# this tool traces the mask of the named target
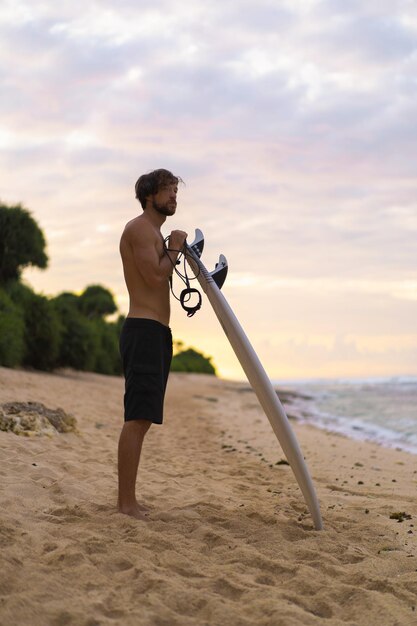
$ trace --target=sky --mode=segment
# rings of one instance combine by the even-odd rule
[[[139,175],[159,167],[168,168],[186,182],[179,189],[177,213],[161,228],[164,235],[177,228],[187,231],[191,241],[198,226],[205,234],[204,263],[212,270],[221,252],[228,258],[229,272],[223,291],[272,380],[417,375],[417,0],[208,0],[108,0],[72,1],[2,0],[0,7],[0,199],[8,205],[20,203],[30,211],[46,235],[50,262],[47,270],[27,269],[23,277],[35,290],[51,296],[64,291],[80,292],[89,284],[101,284],[112,290],[121,313],[126,314],[129,306],[117,247],[124,224],[142,211],[134,196],[134,185]],[[223,378],[245,378],[206,297],[202,309],[189,319],[176,301],[172,302],[171,326],[174,337],[210,356]],[[180,281],[173,281],[177,294],[182,288]]]

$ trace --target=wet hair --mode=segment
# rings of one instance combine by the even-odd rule
[[[140,176],[135,185],[135,195],[144,210],[146,206],[146,200],[149,195],[154,195],[163,188],[173,184],[176,185],[180,182],[183,182],[181,178],[176,176],[166,169],[157,169],[141,176]]]

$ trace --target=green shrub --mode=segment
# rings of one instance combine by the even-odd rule
[[[78,370],[89,371],[93,370],[96,359],[96,355],[98,346],[98,340],[92,329],[91,324],[80,312],[78,308],[78,299],[75,294],[67,293],[63,293],[51,301],[59,317],[61,328],[61,337],[60,348],[57,360],[57,366],[62,367],[69,367]]]
[[[215,375],[216,373],[215,369],[211,362],[211,357],[206,357],[201,353],[191,348],[180,352],[173,357],[171,367],[171,371],[176,372],[186,372],[203,373]]]
[[[8,285],[8,293],[15,304],[21,307],[23,311],[25,329],[24,334],[25,349],[22,364],[39,370],[50,370],[56,367],[59,354],[62,330],[59,318],[51,301],[44,296],[36,294],[28,287],[16,281]]]
[[[45,297],[34,293],[28,307],[25,310],[25,333],[26,353],[24,359],[24,364],[41,370],[50,370],[56,367],[57,361],[59,354],[61,339],[61,326],[57,315],[49,300]]]
[[[109,291],[99,285],[93,285],[86,288],[80,296],[70,292],[63,292],[52,300],[54,306],[59,315],[63,330],[63,334],[58,362],[59,367],[70,367],[75,369],[112,375],[121,373],[121,365],[118,346],[120,329],[120,317],[116,323],[108,323],[103,319],[105,315],[115,312],[116,308],[113,297]]]
[[[115,323],[108,323],[101,319],[91,321],[91,325],[97,339],[97,347],[93,369],[94,372],[110,375],[120,375],[122,369],[119,351],[119,336],[118,325]]]
[[[25,328],[23,314],[22,310],[13,302],[8,294],[4,291],[0,289],[0,365],[7,367],[16,367],[21,365],[24,354],[25,347],[24,340],[24,330]]]

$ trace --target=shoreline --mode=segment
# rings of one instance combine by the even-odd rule
[[[387,439],[376,438],[369,434],[362,428],[355,427],[350,431],[345,427],[321,422],[322,416],[314,413],[314,409],[307,403],[315,402],[315,397],[307,392],[302,391],[296,387],[305,382],[307,386],[311,382],[329,382],[329,384],[343,384],[347,381],[363,384],[369,381],[374,382],[392,381],[398,379],[408,380],[417,382],[417,378],[410,376],[392,376],[392,377],[353,379],[316,379],[301,381],[283,381],[279,383],[272,381],[272,385],[281,403],[290,422],[311,427],[337,437],[341,436],[353,441],[379,445],[385,449],[394,450],[417,456],[417,448],[402,441],[391,441]],[[101,376],[105,379],[118,379],[123,377],[96,374],[92,372],[86,372],[69,369],[65,369],[48,372],[32,369],[16,368],[11,371],[20,373],[70,378],[72,377],[76,380],[86,376]],[[194,376],[201,377],[208,376],[207,381],[214,379],[231,388],[241,393],[253,394],[254,404],[258,402],[256,394],[247,380],[231,380],[215,376],[182,372],[171,372],[169,377],[178,376]],[[370,422],[363,422],[369,427],[380,428],[379,426]],[[0,367],[0,371],[10,371],[9,368]]]
[[[336,420],[332,423],[316,410],[313,405],[316,400],[315,396],[309,392],[308,383],[306,383],[307,391],[301,390],[301,383],[295,384],[292,388],[290,385],[273,383],[273,387],[276,392],[288,418],[292,424],[296,423],[312,427],[336,436],[342,436],[354,441],[375,444],[387,449],[402,451],[415,456],[417,455],[417,446],[402,440],[394,440],[389,437],[402,436],[399,431],[389,431],[374,423],[365,419],[360,421],[360,426],[356,417],[354,421],[355,425],[349,429],[346,421],[350,418],[345,418],[341,421]],[[229,381],[225,379],[219,379],[226,383],[235,384],[239,392],[252,393],[255,399],[256,395],[248,381]],[[386,433],[386,438],[382,437],[381,432]],[[330,384],[338,384],[335,379]],[[368,432],[373,429],[373,433]]]
[[[0,431],[1,518],[0,622],[5,625],[108,624],[118,622],[128,626],[192,625],[275,626],[317,625],[326,620],[332,626],[411,623],[416,615],[417,552],[415,523],[417,513],[415,456],[367,442],[361,442],[291,421],[316,487],[324,521],[324,531],[315,531],[291,469],[281,462],[284,456],[254,394],[240,391],[241,384],[196,374],[171,374],[167,394],[164,426],[152,427],[145,441],[137,488],[152,510],[149,523],[140,522],[116,513],[116,447],[122,421],[123,379],[70,371],[49,374],[0,368],[0,404],[10,401],[37,401],[52,409],[61,407],[76,418],[79,433],[26,437]],[[402,522],[390,515],[407,514]]]

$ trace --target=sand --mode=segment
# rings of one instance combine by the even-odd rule
[[[172,374],[166,401],[165,425],[152,427],[144,444],[137,494],[151,507],[150,521],[140,522],[116,512],[116,451],[121,422],[123,382],[120,378],[70,372],[48,374],[0,369],[0,402],[40,402],[50,409],[61,408],[76,418],[78,433],[46,434],[28,437],[0,431],[0,625],[84,625],[226,626],[365,625],[409,625],[417,623],[417,552],[416,548],[417,492],[416,456],[348,439],[292,421],[318,492],[326,529],[316,532],[290,468],[279,462],[285,458],[252,392],[244,385],[202,375]],[[408,514],[402,523],[389,516],[399,512]]]

